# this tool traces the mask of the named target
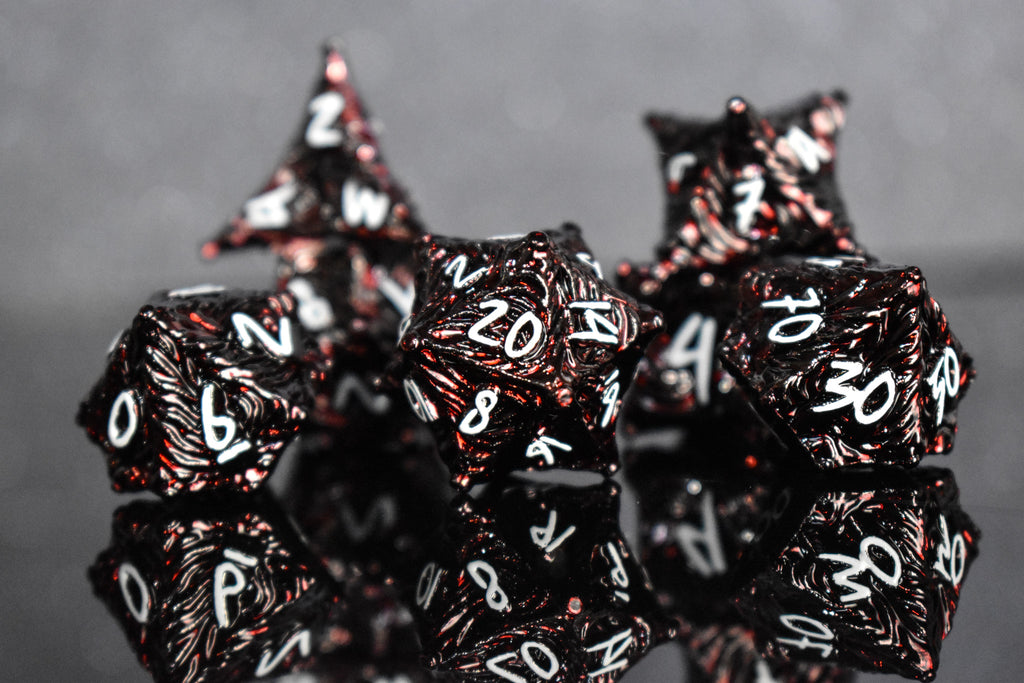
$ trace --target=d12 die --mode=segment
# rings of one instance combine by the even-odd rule
[[[846,476],[841,485],[818,494],[794,534],[784,533],[780,544],[740,596],[738,606],[761,636],[763,649],[770,658],[831,663],[853,668],[896,673],[929,681],[935,676],[941,642],[949,631],[967,569],[977,553],[978,530],[957,505],[957,488],[951,472],[925,467],[908,474],[894,473],[891,478]]]
[[[919,269],[818,259],[752,271],[742,282],[739,313],[727,331],[720,356],[728,369],[744,385],[759,412],[784,440],[808,452],[818,467],[832,468],[856,465],[885,465],[912,466],[926,453],[949,450],[955,425],[955,407],[973,375],[971,360],[950,332],[944,316],[929,295]]]
[[[296,304],[290,295],[224,291],[219,288],[196,288],[160,293],[143,308],[109,354],[107,371],[80,406],[78,421],[107,455],[114,490],[127,491],[147,489],[166,496],[216,487],[249,491],[260,485],[313,406],[317,385],[323,381],[327,361],[312,344],[301,336],[294,318]]]
[[[624,542],[617,524],[617,489],[611,485],[575,490],[569,488],[516,485],[484,494],[490,505],[462,496],[443,540],[422,573],[414,594],[425,658],[435,672],[463,675],[468,680],[616,680],[628,667],[658,643],[674,636],[675,628],[659,610],[646,575]]]
[[[664,115],[648,115],[648,125],[658,140],[667,192],[666,242],[661,249],[661,257],[678,266],[704,266],[740,263],[760,254],[840,252],[852,253],[858,251],[850,238],[851,228],[834,180],[836,137],[845,120],[842,93],[815,95],[786,109],[762,117],[741,97],[728,101],[724,120],[708,122],[695,122]]]
[[[310,553],[274,502],[261,496],[237,498],[222,495],[217,499],[187,498],[168,503],[134,503],[115,512],[112,546],[100,555],[88,573],[95,591],[121,624],[139,658],[158,682],[200,682],[239,681],[286,671],[309,662],[316,653],[329,613],[338,603],[338,590],[316,557]]]
[[[543,233],[537,232],[517,240],[503,241],[493,268],[484,264],[480,279],[463,290],[445,282],[435,304],[428,294],[400,340],[402,381],[417,416],[433,425],[455,483],[462,487],[514,469],[560,467],[611,472],[617,468],[614,429],[621,401],[643,347],[660,325],[659,316],[601,281],[593,267]],[[475,251],[491,253],[499,247],[490,245]]]
[[[238,215],[212,240],[203,247],[203,255],[214,257],[221,251],[266,243],[290,262],[303,258],[309,249],[317,250],[322,238],[343,234],[369,239],[412,241],[423,232],[403,189],[393,180],[381,157],[378,142],[367,112],[352,84],[349,67],[338,45],[329,43],[323,49],[322,75],[306,108],[306,116],[297,137],[281,163],[258,193],[246,201]]]

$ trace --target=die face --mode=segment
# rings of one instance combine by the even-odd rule
[[[421,305],[401,338],[403,382],[415,413],[433,425],[456,484],[463,487],[499,472],[528,467],[590,467],[589,460],[599,459],[602,472],[615,469],[614,428],[621,402],[642,347],[661,324],[656,314],[601,281],[582,248],[567,238],[568,251],[554,239],[540,232],[454,253],[453,243],[442,244],[425,262],[432,263],[419,294]],[[439,283],[437,291],[425,291],[430,282]],[[458,260],[469,252],[475,260]],[[470,283],[471,274],[483,271]]]
[[[376,136],[365,109],[351,81],[349,68],[338,46],[327,43],[323,50],[322,75],[306,107],[306,115],[297,136],[281,162],[261,189],[245,203],[239,212],[217,237],[204,245],[203,254],[210,258],[224,250],[266,244],[290,260],[303,258],[309,249],[318,250],[317,241],[329,236],[343,234],[374,240],[413,241],[423,232],[404,190],[393,180],[381,156]]]
[[[451,492],[443,466],[436,457],[429,439],[410,444],[399,436],[396,441],[377,435],[376,443],[366,439],[357,448],[347,439],[340,441],[325,434],[301,441],[297,465],[288,486],[287,506],[314,551],[324,559],[336,579],[342,580],[357,576],[378,584],[392,584],[403,589],[414,583],[422,566],[428,540],[441,523]]]
[[[858,250],[850,238],[851,227],[833,178],[837,135],[845,120],[842,94],[814,95],[790,108],[762,117],[740,97],[729,101],[724,119],[717,121],[686,121],[670,115],[648,115],[647,124],[658,140],[667,195],[665,257],[675,264],[700,267],[740,262],[763,253],[813,253],[823,250],[853,253]]]
[[[753,271],[742,282],[739,312],[723,340],[721,358],[726,367],[744,385],[762,416],[779,431],[780,436],[808,452],[819,467],[831,468],[862,464],[912,466],[928,451],[937,437],[937,420],[930,402],[925,363],[936,351],[928,347],[926,316],[930,305],[923,279],[916,268],[873,265],[824,264],[820,261]]]
[[[278,456],[312,408],[314,389],[323,379],[327,360],[297,334],[291,296],[191,289],[161,294],[144,307],[109,357],[107,372],[83,402],[77,419],[91,437],[107,454],[114,490],[150,489],[164,496],[213,488],[254,489],[271,472]]]
[[[173,503],[134,503],[115,512],[112,547],[102,552],[88,572],[95,591],[124,628],[140,660],[159,681],[237,681],[286,671],[310,659],[331,606],[337,601],[336,589],[315,557],[308,552],[272,500],[263,497],[238,499],[221,496],[217,501],[188,499]]]
[[[767,656],[815,662],[832,662],[855,668],[893,672],[927,681],[934,677],[941,642],[947,631],[966,570],[977,553],[978,530],[955,504],[955,484],[949,471],[921,468],[911,476],[860,487],[849,486],[820,494],[798,530],[771,564],[752,581],[739,597],[738,606],[761,635]]]
[[[614,681],[651,647],[675,635],[674,625],[662,615],[644,570],[624,540],[618,524],[618,488],[608,484],[583,489],[520,483],[489,486],[479,501],[462,495],[453,502],[453,521],[420,576],[415,593],[415,615],[419,623],[425,659],[434,672],[465,675],[467,680],[519,680],[502,675],[502,670],[532,680],[584,680]]]
[[[741,621],[737,621],[712,624],[694,630],[686,642],[690,676],[686,679],[699,683],[712,683],[723,681],[734,683],[758,683],[769,681],[780,683],[849,683],[854,680],[854,674],[849,670],[834,665],[797,662],[768,662],[759,652],[754,632]]]

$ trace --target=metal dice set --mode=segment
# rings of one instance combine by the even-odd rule
[[[140,660],[158,681],[238,681],[298,671],[316,681],[614,681],[662,642],[683,645],[695,681],[847,681],[855,669],[890,671],[929,680],[980,534],[960,508],[951,472],[916,466],[922,456],[952,449],[957,404],[974,376],[973,366],[916,268],[884,265],[857,244],[835,180],[836,140],[844,122],[843,94],[816,95],[764,117],[740,97],[728,101],[723,119],[703,122],[655,113],[646,120],[657,141],[667,196],[664,238],[651,265],[621,264],[611,285],[575,224],[477,242],[431,234],[383,160],[373,126],[339,47],[329,43],[299,131],[271,176],[202,252],[208,258],[249,247],[270,249],[279,261],[272,291],[241,291],[203,285],[156,294],[109,350],[104,374],[82,403],[77,420],[106,455],[114,490],[156,492],[162,502],[135,502],[115,512],[113,541],[89,571],[93,588],[123,626]],[[619,525],[619,451],[640,510],[640,539],[635,552]],[[511,476],[544,470],[588,470],[607,481],[583,488]],[[292,461],[277,497],[266,486],[286,449]]]

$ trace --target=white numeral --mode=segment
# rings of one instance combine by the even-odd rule
[[[828,151],[801,128],[793,125],[784,137],[802,165],[811,173],[817,173],[820,169],[821,162],[829,162],[832,158]]]
[[[576,527],[571,525],[564,530],[559,536],[555,537],[557,521],[557,514],[555,510],[550,510],[547,525],[543,527],[539,526],[531,526],[529,530],[530,537],[537,546],[543,549],[545,553],[551,553],[556,549],[570,536],[575,532]]]
[[[612,310],[612,303],[605,301],[580,301],[570,303],[569,308],[573,310],[583,309],[583,316],[587,329],[583,331],[573,332],[567,338],[571,340],[590,340],[606,344],[619,344],[619,328],[607,317],[598,313],[597,311],[608,311]]]
[[[476,435],[488,427],[490,415],[497,403],[499,396],[494,390],[484,389],[477,393],[474,399],[474,407],[465,414],[458,427],[459,431],[468,435]]]
[[[946,395],[951,398],[957,395],[960,385],[960,366],[958,357],[952,348],[946,347],[943,352],[943,357],[936,365],[928,380],[931,390],[932,398],[937,401],[936,414],[936,425],[941,425],[944,416]]]
[[[410,283],[404,287],[388,275],[386,270],[380,266],[374,269],[379,290],[402,316],[410,316],[415,300],[415,291],[414,284]]]
[[[599,262],[589,252],[577,252],[575,255],[578,260],[590,267],[598,278],[604,280],[603,271]]]
[[[484,589],[486,602],[491,609],[501,612],[508,611],[510,607],[508,597],[498,584],[497,574],[490,564],[482,560],[472,560],[467,565],[467,571],[475,583],[480,587]]]
[[[864,367],[860,362],[832,360],[830,367],[841,372],[838,376],[830,378],[825,385],[825,391],[839,395],[841,397],[827,404],[811,407],[813,412],[833,411],[849,405],[853,405],[855,419],[860,423],[866,425],[875,423],[887,413],[895,402],[896,394],[895,378],[891,370],[885,369],[878,374],[862,389],[856,389],[847,383],[863,374]],[[872,412],[865,413],[864,406],[868,399],[879,389],[885,387],[886,397],[883,403]]]
[[[292,335],[291,320],[287,317],[281,317],[278,322],[279,331],[277,340],[263,327],[249,315],[239,312],[234,312],[230,318],[237,333],[239,341],[244,348],[251,348],[256,339],[271,353],[280,357],[286,357],[292,355],[294,348]]]
[[[218,452],[217,463],[222,464],[228,462],[253,446],[248,440],[243,440],[233,443],[237,429],[237,423],[228,415],[215,415],[213,402],[215,389],[215,384],[207,383],[202,387],[201,402],[201,416],[204,441],[211,450]],[[218,436],[218,430],[223,430],[223,434]]]
[[[395,499],[391,495],[383,494],[374,500],[360,520],[350,504],[346,502],[340,506],[339,515],[343,527],[348,537],[355,543],[360,543],[368,539],[374,531],[378,536],[383,536],[395,526],[398,518],[397,504]]]
[[[257,559],[251,556],[232,549],[226,549],[224,553],[225,560],[215,567],[213,592],[215,617],[218,623],[222,628],[229,626],[230,620],[227,604],[227,598],[241,593],[248,584],[248,581],[240,566],[255,567],[258,563]],[[231,577],[231,582],[226,581]]]
[[[695,389],[696,398],[699,405],[707,405],[710,400],[710,392],[717,327],[715,319],[709,316],[705,317],[696,312],[687,317],[663,352],[662,357],[666,365],[678,371],[692,365],[694,369]]]
[[[262,677],[274,671],[293,649],[297,648],[301,657],[309,657],[311,650],[311,635],[309,631],[304,629],[291,637],[280,649],[275,655],[271,656],[270,652],[264,652],[256,668],[255,677]]]
[[[356,398],[368,412],[374,415],[384,415],[389,409],[391,404],[390,399],[387,395],[373,392],[355,373],[348,372],[343,376],[334,395],[333,406],[336,411],[343,412],[347,410],[352,397]]]
[[[613,636],[608,640],[586,649],[587,653],[603,651],[601,660],[602,668],[588,674],[588,678],[593,678],[612,671],[627,667],[628,659],[618,659],[633,642],[632,632],[628,629]]]
[[[279,229],[288,225],[291,217],[287,206],[296,196],[298,192],[298,185],[293,181],[288,181],[271,190],[250,199],[243,205],[243,213],[245,220],[254,229]]]
[[[792,315],[774,324],[768,334],[768,339],[774,342],[786,344],[795,343],[808,338],[817,331],[823,322],[822,316],[817,313],[804,313],[802,314]],[[818,294],[813,288],[808,287],[805,292],[805,299],[795,299],[790,295],[786,295],[783,299],[761,302],[761,308],[786,308],[790,314],[794,314],[798,308],[818,308],[821,304]],[[793,334],[784,334],[783,331],[792,325],[801,325],[805,326]]]
[[[331,91],[322,93],[310,101],[308,110],[312,117],[305,132],[305,139],[308,146],[314,148],[336,147],[342,142],[344,135],[340,128],[335,127],[345,107],[344,97],[338,92]]]
[[[294,295],[298,304],[297,314],[300,322],[307,329],[314,332],[326,329],[333,325],[335,319],[332,306],[327,298],[317,294],[312,285],[307,279],[296,277],[289,282],[286,289]]]
[[[902,564],[898,553],[889,543],[875,536],[870,536],[863,539],[859,547],[859,556],[855,558],[847,555],[827,553],[819,554],[819,558],[848,565],[846,569],[833,573],[833,582],[851,591],[840,598],[843,603],[853,602],[870,596],[870,591],[867,586],[854,582],[851,577],[857,577],[867,571],[887,585],[897,586],[902,575]],[[876,564],[870,553],[872,548],[878,548],[893,561],[893,570],[887,573]]]
[[[550,449],[555,448],[567,452],[572,452],[571,445],[565,443],[548,436],[541,436],[529,444],[525,453],[525,457],[541,457],[547,465],[553,465],[555,461],[553,451]]]
[[[369,187],[364,186],[353,180],[346,180],[342,187],[341,200],[342,217],[348,226],[354,227],[362,225],[371,230],[379,229],[385,222],[390,208],[390,197],[385,193],[376,191]]]
[[[113,448],[122,449],[130,443],[137,429],[139,416],[139,409],[132,390],[126,389],[119,393],[112,405],[108,419],[107,432],[108,439]],[[124,418],[124,428],[118,427],[122,420],[122,414]]]
[[[507,302],[499,300],[487,300],[478,305],[482,310],[492,310],[482,318],[469,329],[467,336],[474,341],[492,347],[502,346],[505,354],[512,359],[517,359],[530,353],[540,344],[544,337],[545,329],[539,318],[532,312],[523,313],[512,325],[503,342],[483,335],[482,331],[507,314],[509,306]],[[529,336],[522,346],[516,347],[516,342],[520,333],[526,325],[530,326]]]
[[[951,542],[946,518],[940,515],[939,519],[941,538],[937,548],[937,558],[933,566],[945,579],[957,587],[961,583],[966,567],[966,557],[967,553],[965,539],[961,533],[954,534]]]
[[[558,672],[560,664],[556,656],[547,646],[535,641],[526,641],[520,648],[519,654],[529,669],[544,680],[550,680]],[[515,673],[499,667],[498,665],[515,658],[516,653],[511,652],[488,659],[485,664],[487,669],[502,678],[517,683],[529,683],[526,679]],[[543,668],[538,664],[534,655],[535,651],[543,655],[547,662],[547,667]]]
[[[452,284],[454,288],[461,289],[473,283],[488,271],[487,267],[482,267],[465,276],[465,270],[468,263],[468,257],[464,254],[459,254],[445,267],[444,274],[452,276]]]
[[[673,187],[677,188],[684,177],[687,169],[697,164],[697,158],[692,152],[683,152],[675,155],[669,159],[667,166],[667,175],[669,182]],[[674,193],[677,189],[672,189]]]
[[[436,591],[442,575],[442,571],[435,563],[431,562],[426,565],[421,573],[417,583],[415,601],[418,606],[425,610],[429,607],[430,602]]]
[[[765,181],[759,174],[754,177],[736,184],[733,188],[733,194],[738,197],[743,197],[742,201],[735,204],[734,208],[737,224],[737,233],[744,236],[749,236],[754,217],[759,211],[765,187]]]
[[[601,402],[605,407],[600,424],[602,428],[606,428],[614,418],[618,411],[619,407],[618,399],[621,388],[621,384],[615,380],[619,377],[619,370],[615,369],[605,380],[603,384],[605,388],[601,396]]]
[[[823,623],[813,618],[795,614],[782,614],[779,621],[785,626],[803,637],[799,640],[778,637],[777,642],[785,644],[802,649],[815,648],[821,650],[822,658],[830,656],[834,647],[830,643],[835,637],[832,631]],[[813,642],[817,640],[827,642]]]
[[[618,550],[612,542],[608,542],[605,546],[609,554],[613,566],[609,575],[613,584],[619,588],[624,589],[628,588],[630,584],[628,575],[625,568],[622,558]],[[622,590],[617,590],[613,593],[626,603],[630,600],[629,594]]]
[[[675,527],[675,535],[684,553],[688,566],[704,578],[725,573],[727,567],[717,525],[717,520],[714,510],[714,502],[712,494],[708,492],[701,498],[701,529],[683,522]]]
[[[149,589],[136,567],[130,563],[124,562],[118,567],[118,584],[126,606],[133,618],[140,623],[145,623],[148,617],[150,608],[150,594]],[[133,583],[137,590],[138,601],[134,595],[131,587]]]
[[[438,419],[438,414],[436,408],[432,402],[427,399],[420,388],[413,380],[407,378],[403,380],[403,388],[407,399],[413,412],[421,421],[429,423]]]

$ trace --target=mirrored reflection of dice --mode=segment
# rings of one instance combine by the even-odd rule
[[[843,94],[817,95],[762,117],[742,97],[729,100],[723,120],[695,121],[656,113],[647,117],[648,126],[657,139],[666,189],[665,243],[660,253],[674,265],[703,267],[735,263],[760,254],[840,252],[853,253],[858,250],[850,239],[851,228],[835,182],[836,138],[845,121]]]
[[[247,201],[232,221],[202,249],[204,256],[213,257],[222,251],[265,244],[290,262],[300,262],[308,253],[317,251],[323,238],[342,234],[370,240],[413,241],[423,231],[404,190],[393,180],[381,156],[378,141],[368,114],[352,83],[350,69],[337,42],[324,45],[320,79],[306,106],[304,119],[295,140],[264,186]]]
[[[328,362],[312,342],[300,334],[295,319],[295,300],[288,294],[229,291],[218,288],[193,288],[157,294],[139,313],[108,354],[106,372],[79,407],[78,422],[107,455],[113,487],[119,491],[151,490],[165,496],[211,489],[251,490],[259,487],[312,408],[317,386],[323,381]]]
[[[463,495],[457,498],[443,537],[424,567],[416,587],[414,613],[419,623],[425,659],[436,674],[467,680],[555,681],[616,680],[651,647],[675,636],[675,625],[661,613],[647,577],[618,528],[618,489],[613,484],[584,488],[512,484],[487,492],[481,502]]]
[[[663,603],[692,624],[700,625],[734,618],[733,599],[745,580],[749,554],[769,520],[783,515],[791,500],[784,494],[786,473],[781,470],[788,456],[769,441],[732,438],[730,421],[710,422],[704,430],[690,429],[669,459],[654,453],[630,454],[626,471],[638,502],[641,558]]]
[[[356,445],[344,434],[338,440],[332,432],[318,430],[303,436],[291,480],[286,488],[285,505],[316,552],[325,559],[335,578],[343,581],[360,575],[371,581],[396,585],[403,589],[416,580],[429,539],[441,524],[451,493],[445,469],[435,453],[435,447],[430,437],[410,442],[400,434],[382,431]]]
[[[741,594],[737,605],[758,634],[762,649],[771,660],[787,659],[815,663],[832,663],[851,668],[893,673],[929,681],[935,676],[941,643],[950,630],[967,570],[977,554],[978,530],[959,506],[956,484],[950,471],[922,467],[909,473],[892,473],[890,477],[846,475],[834,488],[817,494],[794,533],[784,533],[761,569]]]
[[[622,399],[644,346],[660,325],[660,316],[604,283],[593,263],[546,234],[538,231],[522,238],[462,247],[456,255],[449,244],[443,245],[449,266],[436,261],[428,273],[442,281],[435,298],[426,294],[400,340],[401,362],[397,371],[415,413],[433,427],[454,483],[463,487],[512,470],[552,468],[589,469],[611,474],[617,467],[614,431]]]
[[[141,662],[159,682],[242,681],[281,673],[310,664],[322,639],[328,615],[338,605],[338,590],[317,557],[310,553],[278,506],[264,495],[236,497],[221,493],[216,499],[190,497],[167,503],[138,502],[119,509],[114,517],[112,546],[100,554],[88,573],[94,590],[122,626]]]
[[[912,466],[925,454],[950,450],[956,423],[956,407],[973,375],[972,362],[948,328],[947,321],[929,294],[918,268],[850,263],[818,259],[752,271],[742,282],[739,313],[727,331],[720,356],[728,369],[744,386],[758,411],[785,441],[807,452],[820,468],[866,465]]]

